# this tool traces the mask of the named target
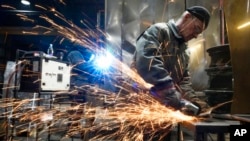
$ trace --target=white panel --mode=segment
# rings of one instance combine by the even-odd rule
[[[41,79],[41,90],[44,91],[56,91],[65,90],[69,90],[70,84],[70,67],[69,65],[65,63],[52,60],[42,59]]]

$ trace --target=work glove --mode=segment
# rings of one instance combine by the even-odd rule
[[[160,89],[155,88],[157,87],[152,87],[150,90],[150,92],[153,96],[154,97],[165,105],[173,108],[177,110],[181,109],[181,95],[174,87],[171,86],[166,88]]]
[[[191,101],[191,102],[199,107],[200,107],[200,113],[206,112],[210,107],[207,102],[201,99],[197,98],[193,98],[189,100]]]
[[[177,110],[181,110],[184,113],[190,115],[197,115],[200,113],[200,109],[201,109],[197,103],[194,103],[187,100],[181,98],[182,96],[180,92],[176,90],[174,86],[169,86],[165,88],[157,89],[156,87],[152,87],[150,91],[153,96],[161,102],[167,106],[171,107]]]

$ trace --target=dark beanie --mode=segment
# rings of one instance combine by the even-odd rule
[[[210,18],[210,12],[205,8],[201,6],[194,6],[187,8],[187,11],[192,14],[192,15],[196,17],[200,20],[205,23],[205,29],[207,28]]]

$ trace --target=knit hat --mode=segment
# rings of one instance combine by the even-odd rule
[[[200,20],[205,23],[205,29],[207,28],[210,18],[210,12],[205,8],[201,6],[193,6],[186,9],[186,10],[194,16]]]

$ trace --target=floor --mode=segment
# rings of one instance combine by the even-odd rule
[[[13,130],[9,129],[8,132],[9,135],[13,135],[13,137],[12,138],[8,137],[7,140],[5,136],[1,139],[0,137],[0,141],[87,141],[89,140],[87,136],[85,136],[85,137],[78,134],[74,135],[75,136],[65,136],[65,132],[57,132],[54,133],[52,131],[49,135],[46,129],[44,132],[37,134],[36,130],[31,130],[29,134],[30,135],[24,134],[16,134],[19,132],[14,129]],[[179,139],[179,141],[193,141],[194,139],[194,133],[189,130],[185,128],[182,128],[179,130],[177,127],[173,129],[171,133],[170,140],[165,140],[168,141],[178,141],[178,137]],[[216,136],[215,134],[208,134],[207,139],[207,141],[217,141]],[[227,133],[225,136],[225,141],[229,141],[229,136]],[[3,135],[2,131],[4,131],[6,130],[1,127],[3,129],[0,129],[0,135]],[[65,125],[59,128],[64,128],[64,131],[67,127],[67,125]],[[60,108],[64,109],[66,107],[62,106]],[[180,131],[180,136],[178,136],[178,131]],[[25,131],[26,129],[31,126],[25,126],[26,127]],[[47,129],[49,128],[47,127],[42,127]],[[25,124],[28,125],[29,125],[29,123]],[[63,124],[63,120],[61,123]],[[97,140],[92,140],[95,141]]]
[[[28,137],[24,135],[20,136],[15,136],[12,138],[8,138],[8,141],[86,141],[90,140],[85,138],[85,139],[81,136],[79,134],[71,137],[66,137],[62,134],[59,133],[55,134],[48,135],[47,133],[42,133],[44,134],[40,134],[39,137],[36,137],[32,135]],[[179,141],[193,141],[194,139],[193,133],[186,129],[182,128],[180,134],[182,135],[180,136],[179,137]],[[178,137],[177,136],[177,128],[176,128],[172,130],[170,140],[164,140],[167,141],[177,141]],[[214,134],[208,134],[207,139],[207,141],[217,141],[216,135]],[[229,134],[225,134],[225,141],[230,141],[229,136]],[[107,141],[116,141],[114,140],[104,140]],[[96,141],[95,139],[94,141]]]

